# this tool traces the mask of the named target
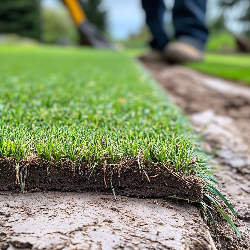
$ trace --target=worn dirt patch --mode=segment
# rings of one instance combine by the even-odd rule
[[[161,199],[143,199],[129,198],[122,196],[117,196],[116,203],[111,195],[107,195],[92,193],[81,193],[41,192],[22,194],[13,194],[9,192],[2,192],[0,196],[0,249],[100,249],[203,249],[207,250],[211,249],[215,249],[208,227],[204,222],[197,208],[182,201],[175,200],[171,201],[165,201]]]
[[[170,96],[173,101],[182,109],[191,116],[191,120],[196,131],[203,134],[205,140],[202,146],[207,153],[211,153],[217,148],[215,158],[211,161],[215,165],[220,165],[224,167],[214,170],[215,176],[220,182],[219,187],[227,198],[232,204],[239,215],[235,223],[243,234],[242,238],[237,237],[228,226],[225,222],[221,221],[217,226],[220,233],[220,242],[216,243],[217,249],[250,249],[250,221],[249,217],[250,203],[250,103],[250,87],[238,83],[234,83],[221,79],[205,75],[183,66],[169,65],[163,62],[155,63],[144,62],[145,67],[149,70],[152,75],[164,88]]]

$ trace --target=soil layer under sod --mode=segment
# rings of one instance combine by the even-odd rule
[[[91,167],[87,164],[82,163],[77,165],[73,162],[67,159],[61,160],[60,164],[46,161],[36,158],[29,160],[22,160],[17,164],[14,158],[10,157],[0,159],[0,191],[16,191],[20,190],[31,191],[87,191],[111,192],[113,186],[115,194],[144,198],[156,198],[172,196],[195,202],[202,200],[203,196],[203,191],[204,181],[198,177],[194,175],[184,177],[180,174],[165,166],[162,163],[139,166],[137,157],[127,159],[120,162],[120,164],[113,165],[104,164],[101,166]]]

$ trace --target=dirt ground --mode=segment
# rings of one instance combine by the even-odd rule
[[[203,149],[209,153],[216,151],[216,154],[212,162],[214,166],[223,166],[214,170],[215,177],[220,182],[219,187],[234,207],[239,216],[237,223],[241,222],[245,231],[241,240],[239,240],[233,237],[230,243],[222,241],[216,244],[219,249],[250,249],[250,145],[250,87],[239,83],[234,83],[218,78],[202,74],[183,66],[172,65],[167,65],[163,62],[155,64],[143,62],[154,78],[161,84],[173,101],[186,113],[190,115],[192,124],[196,131],[204,136]],[[219,225],[222,231],[222,235],[231,235]],[[247,241],[248,244],[242,243]]]
[[[170,66],[163,63],[145,64],[145,65],[154,78],[160,83],[178,106],[190,115],[193,126],[200,133],[204,135],[203,148],[210,153],[217,147],[216,155],[213,161],[213,165],[220,165],[224,167],[215,169],[216,179],[220,181],[219,187],[227,198],[231,202],[239,216],[234,222],[243,235],[240,239],[222,219],[217,224],[220,241],[216,241],[214,233],[208,226],[199,206],[187,202],[183,200],[159,199],[146,199],[130,198],[118,195],[116,202],[112,193],[78,192],[34,192],[24,193],[0,192],[0,249],[12,250],[17,249],[169,249],[188,250],[243,249],[250,249],[250,125],[250,88],[239,84],[234,84],[217,78],[209,77],[182,66]]]

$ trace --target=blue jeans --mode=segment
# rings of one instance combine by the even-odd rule
[[[173,14],[173,23],[175,31],[175,38],[179,41],[185,42],[195,47],[200,50],[204,50],[204,47],[208,37],[208,30],[205,23],[206,5],[206,0],[175,0],[175,2],[172,14]],[[163,0],[141,0],[143,9],[145,10],[146,16],[146,22],[153,36],[153,40],[149,43],[151,47],[160,51],[163,51],[166,45],[169,41],[169,37],[165,30],[164,25],[163,19],[166,7]]]

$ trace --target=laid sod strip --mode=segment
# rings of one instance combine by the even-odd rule
[[[109,51],[95,51],[84,49],[40,47],[18,48],[0,47],[1,59],[0,82],[0,190],[37,190],[112,190],[114,195],[120,194],[144,197],[164,197],[169,196],[194,202],[202,201],[206,185],[212,185],[212,178],[203,154],[199,149],[195,136],[185,117],[166,97],[164,92],[130,59],[118,53]]]
[[[115,52],[68,49],[38,48],[26,48],[20,49],[6,48],[2,50],[1,98],[2,102],[1,117],[1,157],[8,157],[13,156],[19,166],[30,166],[28,162],[24,163],[20,160],[34,159],[34,155],[39,158],[47,161],[54,162],[65,168],[64,159],[70,159],[74,164],[73,169],[86,169],[86,175],[91,181],[96,179],[95,175],[101,170],[102,182],[98,181],[100,187],[110,187],[110,169],[117,169],[125,176],[130,174],[119,168],[128,166],[124,163],[128,159],[134,163],[138,172],[137,180],[129,184],[131,190],[134,184],[144,189],[138,182],[143,181],[148,183],[148,178],[161,174],[156,171],[148,177],[144,168],[150,166],[154,163],[165,163],[164,169],[168,167],[179,173],[179,180],[183,174],[187,176],[196,174],[198,176],[206,172],[202,157],[195,149],[191,130],[182,114],[167,99],[145,73],[139,70],[131,60]],[[178,192],[164,184],[165,189],[158,196],[167,196],[166,189],[170,189],[169,194],[175,195],[197,201],[202,198],[203,182],[198,185],[196,197],[193,192],[196,188],[190,188],[191,195],[186,187]],[[74,184],[68,189],[86,189],[78,186],[81,182],[83,186],[86,181],[78,181],[78,170],[74,170],[75,176],[72,180]],[[56,185],[51,184],[45,188],[57,189]],[[53,177],[46,173],[45,182]],[[27,190],[29,178],[24,176]],[[154,181],[160,178],[153,178],[150,185],[154,187]],[[106,168],[105,175],[106,183],[104,183],[103,168]],[[47,164],[39,162],[41,169]],[[67,186],[67,180],[60,181]],[[134,195],[140,194],[138,188]],[[89,187],[93,189],[93,184],[89,183]],[[18,183],[24,186],[18,178]],[[58,189],[63,188],[58,183]],[[145,192],[144,196],[151,196]]]
[[[195,69],[208,74],[217,76],[222,77],[226,79],[243,82],[244,83],[250,84],[250,57],[249,55],[245,55],[235,54],[230,55],[211,54],[207,54],[205,58],[204,62],[194,63],[187,63],[185,64]]]

